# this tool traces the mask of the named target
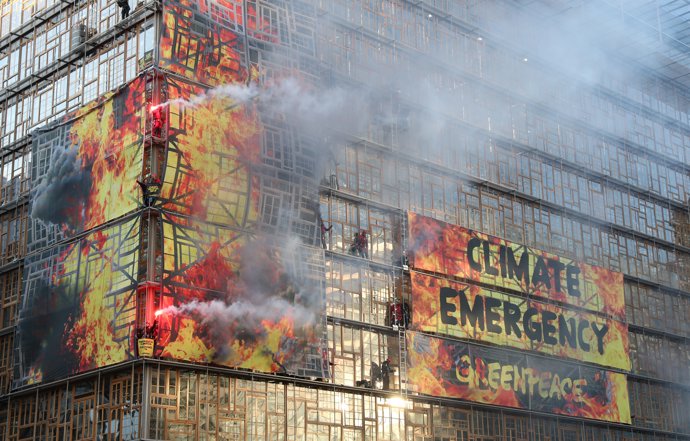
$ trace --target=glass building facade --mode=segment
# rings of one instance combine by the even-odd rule
[[[500,441],[690,440],[690,103],[680,25],[685,12],[675,1],[628,2],[440,0],[130,0],[131,13],[123,19],[117,2],[104,0],[0,0],[0,440],[445,440]],[[580,353],[561,330],[562,354],[547,346],[489,338],[485,325],[507,322],[508,306],[492,319],[489,302],[480,320],[463,310],[475,332],[422,323],[424,311],[439,306],[422,295],[421,279],[477,295],[563,314],[563,323],[618,323],[622,333],[607,344],[622,348],[619,358],[590,359],[581,349],[597,337],[580,331]],[[529,263],[527,286],[501,284],[472,272],[452,271],[445,231],[459,227],[488,243],[467,255],[474,271],[488,273],[490,241],[552,263],[547,271]],[[523,362],[531,372],[576,372],[590,382],[583,393],[599,405],[583,404],[572,384],[511,399],[500,398],[511,381],[487,374],[489,355],[470,357],[463,368],[459,349],[442,359],[441,346],[496,355],[517,372]],[[552,295],[548,283],[576,288],[554,264],[597,270],[580,303]],[[586,303],[597,289],[615,291],[618,312]],[[448,325],[464,305],[446,305],[439,322]],[[508,251],[494,251],[494,267],[507,274]],[[619,378],[624,390],[594,385],[601,376]],[[444,241],[438,262],[423,250]],[[153,354],[144,356],[140,342],[153,339]],[[424,354],[438,355],[438,365],[420,361]],[[469,381],[461,369],[469,367],[478,380]],[[528,321],[513,326],[528,335]],[[439,229],[414,229],[422,221]]]

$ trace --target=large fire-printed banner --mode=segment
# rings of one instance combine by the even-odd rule
[[[243,17],[243,0],[164,0],[163,5],[163,25],[160,43],[159,66],[189,79],[213,86],[245,80],[249,71],[241,66],[246,65]]]
[[[136,180],[141,175],[143,156],[141,145],[145,116],[143,79],[139,78],[32,134],[32,187],[27,245],[28,255],[25,261],[23,302],[19,314],[15,386],[54,379],[127,360],[133,355],[131,340],[135,318],[135,295],[138,273],[139,219],[126,216],[141,206],[141,191]]]
[[[160,40],[159,67],[181,75],[187,78],[211,86],[224,85],[239,81],[243,82],[256,73],[251,69],[246,68],[247,61],[245,31],[259,40],[278,41],[279,37],[276,23],[271,22],[271,14],[263,14],[250,2],[243,0],[163,0],[163,27]]]
[[[546,354],[573,359],[626,370],[631,369],[627,328],[624,323],[590,313],[565,309],[555,305],[490,290],[474,285],[460,283],[412,271],[412,327],[417,330],[437,333],[460,338],[472,339],[505,346],[536,351]]]
[[[625,317],[623,274],[561,257],[431,218],[408,212],[409,230],[409,248],[412,255],[413,268],[434,272],[519,291],[610,315],[623,321]]]
[[[260,159],[262,127],[257,106],[249,89],[240,84],[222,86],[209,90],[168,78],[169,101],[165,104],[169,121],[168,146],[160,193],[152,204],[162,210],[162,226],[163,254],[156,259],[156,271],[162,274],[162,301],[159,305],[157,355],[166,358],[202,362],[263,371],[323,377],[327,371],[321,349],[325,308],[323,301],[325,273],[322,250],[300,246],[298,239],[290,240],[287,230],[280,241],[274,242],[259,231],[261,170]]]
[[[29,252],[49,246],[54,243],[108,222],[136,209],[141,203],[141,192],[136,180],[141,175],[143,156],[141,143],[145,118],[143,77],[132,82],[52,124],[32,134],[32,193],[28,245]]]
[[[407,332],[407,342],[409,354],[408,380],[415,392],[432,396],[453,398],[482,403],[620,423],[631,423],[630,410],[626,375],[590,367],[554,361],[519,353],[478,346],[462,342],[443,339],[414,332]]]
[[[24,276],[24,296],[19,316],[18,329],[16,386],[57,379],[70,375],[128,360],[134,356],[132,337],[134,332],[139,246],[139,219],[135,217],[91,232],[79,239],[32,254],[26,258]]]
[[[216,89],[208,91],[184,82],[168,80],[169,100],[167,104],[169,123],[169,139],[160,197],[156,204],[165,210],[184,215],[191,219],[242,229],[251,228],[257,219],[259,202],[259,178],[251,169],[260,163],[261,137],[262,126],[255,103],[245,95]],[[236,90],[244,90],[240,85]]]
[[[164,265],[164,297],[158,317],[161,332],[158,343],[161,357],[217,364],[261,371],[323,377],[329,371],[321,352],[324,310],[324,264],[322,250],[301,246],[298,241],[279,243],[234,229],[192,220],[168,213],[163,224],[165,246]]]

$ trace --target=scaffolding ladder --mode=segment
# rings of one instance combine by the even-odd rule
[[[153,109],[157,107],[160,121],[168,121],[167,106],[160,106],[168,101],[168,86],[165,77],[154,69],[145,74],[144,92],[145,102],[145,126],[143,136],[143,151],[142,168],[137,182],[141,188],[140,240],[139,247],[140,255],[138,273],[136,327],[137,335],[154,341],[157,328],[155,312],[159,307],[162,294],[163,255],[163,239],[160,213],[153,208],[160,193],[163,168],[168,132],[166,124],[156,128],[153,120],[156,118]]]
[[[398,337],[399,359],[399,375],[400,391],[404,399],[407,397],[408,390],[407,383],[407,357],[406,334],[406,330],[404,326],[398,326]]]
[[[403,326],[397,326],[398,349],[399,365],[399,375],[400,391],[403,399],[407,399],[408,391],[407,365],[408,359],[406,333],[407,328],[410,324],[405,309],[405,305],[409,305],[406,296],[407,291],[406,286],[408,268],[406,258],[406,220],[405,211],[400,214],[400,263],[401,269],[396,271],[401,279],[400,284],[400,300],[403,306]]]

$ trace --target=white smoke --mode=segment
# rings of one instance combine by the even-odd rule
[[[320,283],[305,273],[310,251],[302,246],[300,240],[295,237],[284,240],[281,244],[271,243],[258,236],[237,251],[240,265],[236,273],[216,274],[212,277],[224,278],[225,292],[215,291],[213,300],[202,301],[197,299],[184,304],[166,307],[156,312],[156,316],[175,315],[188,316],[206,326],[212,335],[218,335],[218,347],[228,341],[228,335],[257,329],[257,325],[265,320],[276,321],[284,317],[290,317],[296,328],[305,328],[316,324],[322,309]]]
[[[188,99],[178,98],[171,100],[153,107],[152,110],[165,106],[176,105],[182,108],[195,108],[215,98],[230,98],[238,104],[243,104],[257,97],[258,93],[258,88],[254,83],[248,85],[242,84],[232,84],[222,85],[199,94],[195,95]]]
[[[153,107],[152,110],[162,107],[174,105],[184,108],[195,108],[215,98],[230,98],[239,106],[254,100],[261,106],[261,110],[268,116],[284,118],[302,134],[321,136],[327,133],[360,131],[368,117],[367,107],[361,96],[340,87],[317,89],[294,77],[288,76],[276,79],[260,86],[255,83],[245,84],[227,84],[216,87],[187,99],[176,98]]]
[[[367,118],[366,106],[362,96],[342,87],[318,88],[308,87],[304,82],[294,77],[284,77],[269,85],[261,93],[260,100],[268,112],[284,115],[294,128],[302,133],[317,134],[321,135],[361,130]]]
[[[197,318],[202,325],[223,326],[227,327],[238,322],[249,324],[255,324],[267,319],[274,319],[278,317],[289,316],[300,326],[306,326],[316,323],[315,312],[308,309],[301,305],[297,305],[280,298],[272,298],[258,304],[253,302],[249,299],[242,299],[231,303],[221,300],[215,300],[202,302],[197,300],[178,306],[170,306],[156,312],[156,316],[167,315],[184,315]]]

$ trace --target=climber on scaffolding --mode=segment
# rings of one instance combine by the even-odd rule
[[[389,356],[381,365],[381,377],[383,385],[383,390],[390,390],[390,381],[391,375],[395,373],[395,369],[391,365],[391,360]]]
[[[158,335],[158,323],[157,319],[154,319],[153,323],[145,328],[145,334],[146,338],[149,338],[156,339]]]
[[[326,227],[324,222],[322,218],[319,216],[320,227],[321,239],[322,249],[327,249],[326,233],[331,231],[333,225]]]
[[[151,173],[150,168],[147,167],[145,176],[144,176],[143,180],[137,180],[137,183],[142,189],[144,204],[147,207],[152,205],[155,196],[159,193],[161,185],[161,180],[156,176]]]
[[[121,17],[123,20],[129,16],[130,10],[129,1],[127,0],[117,0],[117,4],[121,9]]]
[[[162,110],[162,106],[156,106],[152,111],[152,136],[158,138],[162,138],[164,126],[165,126],[165,116]]]
[[[359,234],[358,246],[357,247],[358,253],[360,257],[367,258],[369,257],[368,252],[368,244],[367,231],[365,230],[361,230]]]
[[[158,322],[155,318],[152,324],[148,322],[142,327],[137,329],[137,338],[142,339],[142,338],[151,339],[156,339],[158,335]]]
[[[361,232],[355,234],[351,245],[348,252],[352,255],[361,257],[368,258],[368,243],[367,234],[366,230],[361,230]]]

